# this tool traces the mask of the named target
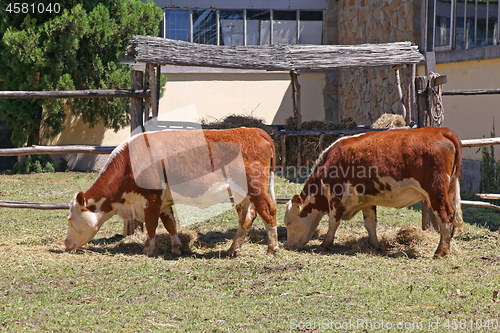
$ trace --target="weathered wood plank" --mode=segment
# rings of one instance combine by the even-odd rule
[[[500,94],[500,89],[498,88],[493,88],[491,89],[473,89],[465,90],[467,89],[459,90],[450,90],[444,91],[443,90],[442,95],[481,95],[496,94]]]
[[[461,205],[466,206],[476,207],[485,208],[491,208],[493,209],[500,210],[500,207],[489,203],[476,201],[470,201],[462,200],[461,203]]]
[[[150,98],[151,90],[142,91],[144,90],[115,89],[99,90],[91,89],[89,90],[59,91],[0,91],[0,99],[44,99],[67,98],[130,98],[134,97],[139,98]]]
[[[16,148],[6,148],[0,149],[0,156],[15,156],[35,154],[64,154],[75,153],[98,154],[110,154],[115,147],[113,146],[94,146],[74,145],[69,146],[36,146]]]
[[[69,204],[61,203],[52,204],[48,203],[21,202],[6,201],[0,200],[0,207],[9,208],[29,209],[48,210],[56,210],[69,209]]]
[[[496,138],[473,139],[465,140],[461,140],[463,148],[464,147],[472,147],[483,146],[500,144],[500,137],[496,137]]]
[[[475,194],[478,196],[483,199],[500,200],[500,194]]]

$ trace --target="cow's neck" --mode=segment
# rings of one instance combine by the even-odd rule
[[[300,195],[303,203],[303,208],[300,216],[308,215],[312,213],[317,212],[322,216],[328,213],[328,201],[325,195],[322,183],[318,178],[314,177],[309,177],[304,185],[304,187]]]
[[[111,206],[112,201],[118,199],[120,187],[126,174],[127,168],[130,169],[128,166],[128,147],[124,147],[126,148],[111,156],[108,162],[102,170],[97,178],[85,194],[85,198],[89,206],[94,204],[96,210],[101,210],[108,212],[112,209]]]

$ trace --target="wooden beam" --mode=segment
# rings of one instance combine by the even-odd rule
[[[466,206],[476,207],[485,208],[490,208],[498,210],[500,210],[500,207],[489,203],[477,201],[467,201],[461,200],[461,205]]]
[[[69,209],[69,204],[63,203],[50,204],[48,203],[21,202],[17,202],[7,201],[0,200],[0,207],[9,208],[27,209],[50,210],[60,210],[65,209],[63,210]]]
[[[498,200],[500,200],[500,194],[475,194],[478,196],[483,199]]]
[[[500,89],[496,88],[493,89],[480,89],[460,90],[450,90],[444,91],[443,90],[442,95],[481,95],[496,94],[500,94]]]
[[[151,72],[154,71],[154,66],[151,64],[146,64],[144,76],[144,89],[147,90],[151,87],[150,86]],[[143,114],[144,114],[143,124],[145,124],[149,120],[151,103],[151,96],[148,97],[150,98],[145,98],[144,110]]]
[[[401,81],[400,76],[399,69],[395,69],[396,86],[398,94],[399,99],[401,103],[401,110],[402,116],[405,120],[406,121],[407,116],[407,112],[401,86]]]
[[[139,98],[146,98],[151,95],[151,91],[120,89],[112,89],[102,90],[90,89],[88,90],[60,91],[0,91],[0,99],[45,99],[68,98],[130,98],[134,97]]]
[[[462,146],[465,147],[471,147],[484,146],[500,144],[500,137],[496,137],[496,138],[473,139],[467,140],[461,140]]]
[[[114,150],[115,146],[94,146],[74,145],[69,146],[36,146],[16,148],[6,148],[0,149],[0,156],[15,156],[37,154],[67,154],[74,153],[97,154],[110,154]]]
[[[131,98],[130,122],[130,130],[131,134],[135,132],[139,129],[140,132],[142,132],[141,128],[143,124],[143,98]],[[143,90],[143,72],[139,71],[131,70],[131,85],[133,90]]]
[[[157,118],[158,114],[158,103],[156,102],[158,99],[158,93],[156,75],[154,68],[153,70],[150,74],[150,81],[151,89],[150,87],[151,93],[151,106],[152,110],[151,111],[151,115],[153,118]]]

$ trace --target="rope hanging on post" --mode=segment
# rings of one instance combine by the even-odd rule
[[[432,72],[429,73],[429,78],[427,87],[430,119],[430,125],[434,127],[440,127],[444,119],[444,109],[442,101],[442,85],[435,85],[435,80],[442,75]]]

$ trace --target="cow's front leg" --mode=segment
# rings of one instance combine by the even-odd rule
[[[153,256],[156,248],[155,239],[156,234],[156,230],[158,223],[159,214],[159,210],[153,209],[145,209],[145,222],[148,240],[147,238],[143,252],[149,256]]]
[[[169,233],[171,239],[172,253],[176,255],[181,255],[181,250],[182,244],[177,233],[176,226],[176,222],[174,217],[173,212],[171,207],[169,207],[167,211],[160,214],[160,219],[161,217],[162,222]]]
[[[340,224],[340,219],[337,219],[335,215],[336,215],[335,212],[330,212],[329,215],[329,228],[324,240],[320,246],[320,250],[325,251],[329,249],[333,244],[336,232]]]
[[[366,229],[369,235],[369,239],[370,243],[373,247],[378,249],[379,248],[379,244],[376,232],[377,222],[376,210],[376,206],[371,206],[371,207],[363,209],[364,223]]]
[[[252,206],[249,199],[247,198],[240,203],[236,207],[239,219],[239,224],[237,232],[232,244],[228,252],[228,256],[234,256],[240,249],[256,216],[255,210]]]

